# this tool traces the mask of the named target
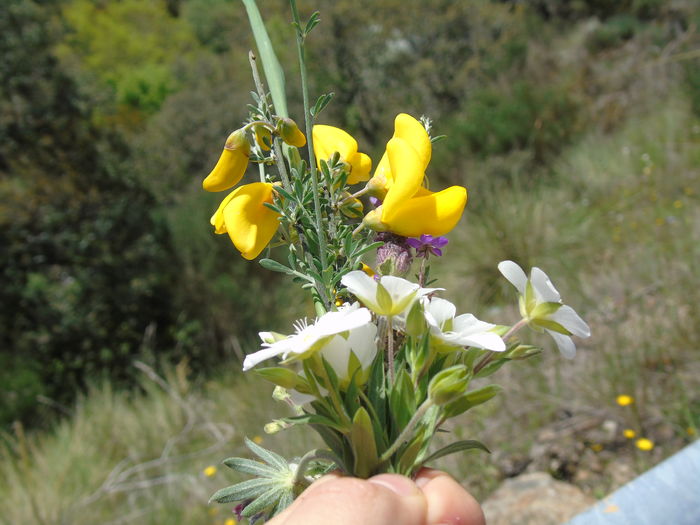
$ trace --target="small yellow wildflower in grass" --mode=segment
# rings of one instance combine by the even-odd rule
[[[636,447],[639,449],[643,451],[651,451],[654,447],[655,446],[654,442],[646,438],[639,438],[635,443]]]
[[[674,200],[673,206],[674,208],[679,209],[683,207],[683,202],[680,200],[676,200],[675,202]]]
[[[224,525],[236,525],[236,520],[232,518],[229,518],[225,520]]]
[[[603,450],[603,445],[598,443],[595,443],[590,446],[590,448],[595,452],[599,452]]]
[[[217,467],[212,465],[211,465],[209,466],[208,466],[203,470],[203,474],[207,477],[213,477],[217,472]]]
[[[617,404],[621,406],[628,406],[634,403],[634,399],[631,395],[618,395],[616,399]]]
[[[685,187],[683,190],[684,193],[689,196],[694,194],[694,189],[691,187]]]
[[[634,430],[630,429],[625,429],[623,432],[624,437],[628,439],[632,439],[636,437],[636,433]]]
[[[261,444],[263,441],[263,437],[259,435],[257,435],[253,437],[252,441],[257,444]]]
[[[686,430],[687,434],[690,436],[695,436],[697,433],[696,429],[693,427],[688,427]]]
[[[664,218],[658,217],[655,220],[656,225],[659,226],[663,226],[665,223],[666,222]]]
[[[209,508],[208,509],[208,514],[213,517],[214,516],[218,515],[219,511],[219,508],[217,507],[211,507]]]

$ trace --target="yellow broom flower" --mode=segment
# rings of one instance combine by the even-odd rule
[[[273,202],[273,184],[259,182],[241,186],[229,194],[220,205],[211,219],[211,223],[215,228],[215,233],[219,234],[228,233],[235,247],[240,251],[242,256],[249,260],[255,259],[269,243],[278,228],[278,214],[263,204]]]
[[[247,168],[250,151],[250,144],[247,139],[245,134],[245,130],[242,128],[231,133],[226,141],[224,148],[217,163],[214,168],[202,183],[203,187],[206,191],[214,192],[223,191],[236,185],[242,178]]]
[[[368,180],[372,165],[371,160],[368,155],[358,152],[358,145],[355,139],[345,131],[336,127],[325,125],[315,125],[312,130],[314,145],[314,152],[316,156],[319,169],[321,160],[329,161],[337,151],[341,160],[349,165],[350,169],[350,173],[346,182],[351,185]]]

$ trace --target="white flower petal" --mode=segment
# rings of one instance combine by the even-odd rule
[[[278,355],[284,352],[284,347],[280,345],[273,345],[271,346],[260,350],[251,354],[246,355],[243,365],[243,371],[246,371],[252,368],[261,362]]]
[[[550,330],[545,331],[550,335],[551,335],[558,347],[560,352],[564,357],[568,359],[572,359],[575,357],[576,349],[575,345],[573,341],[569,336],[555,332]]]
[[[434,297],[429,302],[425,301],[425,306],[424,313],[429,325],[435,328],[443,329],[448,321],[453,319],[456,313],[456,309],[455,305],[445,299]]]
[[[377,327],[373,322],[359,327],[351,331],[347,340],[352,351],[358,359],[361,365],[363,370],[368,368],[372,363],[377,353]]]
[[[588,325],[571,307],[564,305],[558,309],[555,313],[550,316],[551,320],[558,323],[574,335],[581,337],[589,337],[591,333]]]
[[[378,307],[376,299],[377,291],[377,282],[363,271],[357,270],[349,273],[342,277],[341,282],[354,295],[369,308],[374,309]]]
[[[346,331],[354,329],[371,322],[371,314],[367,308],[360,308],[358,309],[347,309],[326,313],[310,328],[321,337],[337,334]]]
[[[496,326],[493,324],[478,320],[473,314],[463,314],[454,318],[453,331],[465,334],[484,332],[489,331]]]
[[[500,336],[493,332],[483,332],[460,336],[458,343],[462,346],[470,346],[499,352],[507,350],[505,344]]]
[[[537,267],[533,267],[531,273],[531,281],[538,303],[543,302],[560,302],[561,298],[559,293],[554,286],[546,273]]]
[[[341,380],[347,378],[350,353],[350,344],[344,337],[337,335],[326,343],[321,351],[321,354],[331,366],[337,375]]]
[[[409,307],[417,296],[416,293],[419,289],[419,285],[395,276],[383,276],[380,280],[380,284],[385,288],[392,300],[391,315],[398,315]]]
[[[525,294],[526,285],[527,281],[527,277],[525,273],[519,265],[512,261],[507,260],[499,263],[498,268],[501,273],[510,283],[514,285],[521,295]]]

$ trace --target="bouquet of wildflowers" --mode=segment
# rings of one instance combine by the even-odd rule
[[[228,137],[219,161],[202,184],[207,191],[234,190],[225,198],[210,220],[217,234],[227,233],[240,254],[249,261],[267,252],[259,263],[268,270],[284,273],[311,295],[318,318],[297,321],[293,333],[261,332],[262,348],[244,358],[243,370],[253,370],[274,385],[274,396],[290,405],[289,415],[267,424],[266,431],[275,432],[297,425],[309,425],[319,434],[326,446],[289,461],[249,440],[247,445],[258,459],[230,458],[223,463],[253,478],[218,491],[211,499],[223,503],[237,502],[240,514],[254,522],[277,514],[318,477],[331,470],[363,478],[387,471],[413,477],[422,466],[448,454],[487,447],[475,440],[457,441],[435,451],[430,445],[433,437],[448,420],[494,397],[501,390],[496,384],[471,388],[471,380],[489,376],[506,363],[531,357],[541,351],[518,337],[525,326],[550,333],[564,357],[574,357],[575,347],[570,335],[587,337],[590,329],[571,307],[564,305],[546,273],[535,267],[529,276],[513,261],[502,261],[497,268],[517,289],[521,319],[511,325],[492,324],[467,313],[459,314],[430,277],[430,258],[441,255],[449,233],[459,222],[468,198],[465,187],[454,186],[435,192],[425,186],[434,141],[429,120],[399,113],[384,153],[377,164],[359,150],[356,140],[342,129],[315,122],[333,94],[322,95],[311,105],[306,84],[305,40],[320,19],[316,12],[302,25],[294,0],[290,1],[301,69],[305,132],[287,114],[283,74],[254,1],[244,0],[259,50],[266,82],[262,82],[255,55],[250,56],[256,86],[248,120]],[[257,165],[260,181],[239,185],[250,162]],[[408,278],[414,258],[420,261],[414,281]]]

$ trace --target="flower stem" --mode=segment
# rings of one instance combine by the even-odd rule
[[[528,319],[523,318],[510,328],[502,337],[503,341],[507,343],[508,339],[517,332],[528,323]],[[494,357],[499,352],[489,352],[474,368],[473,373],[476,374],[492,361]]]
[[[273,146],[275,154],[277,158],[277,167],[281,176],[285,190],[291,192],[292,190],[289,178],[286,169],[284,157],[282,153],[282,149],[280,146],[279,139],[275,138],[273,141]]]
[[[393,319],[390,315],[387,318],[387,363],[389,375],[390,384],[394,383],[395,376],[394,365],[394,354],[393,323]]]
[[[350,202],[354,199],[359,197],[365,194],[369,191],[369,186],[365,186],[364,188],[349,196],[342,200],[339,204],[339,206],[342,206]]]
[[[380,463],[389,460],[392,455],[397,451],[404,442],[408,441],[410,434],[423,417],[429,408],[433,407],[433,403],[428,397],[416,411],[409,422],[389,448],[383,453],[379,459]]]
[[[312,121],[310,109],[304,42],[304,35],[302,34],[301,23],[295,0],[290,0],[290,4],[294,21],[297,27],[296,34],[298,55],[302,87],[307,145],[310,172],[313,191],[313,195],[315,218],[319,242],[319,257],[322,268],[321,276],[325,278],[325,273],[327,269],[327,250],[325,232],[323,228],[322,212],[320,202],[318,176],[316,168],[316,162],[313,144]],[[326,309],[330,308],[330,304],[326,304]]]

